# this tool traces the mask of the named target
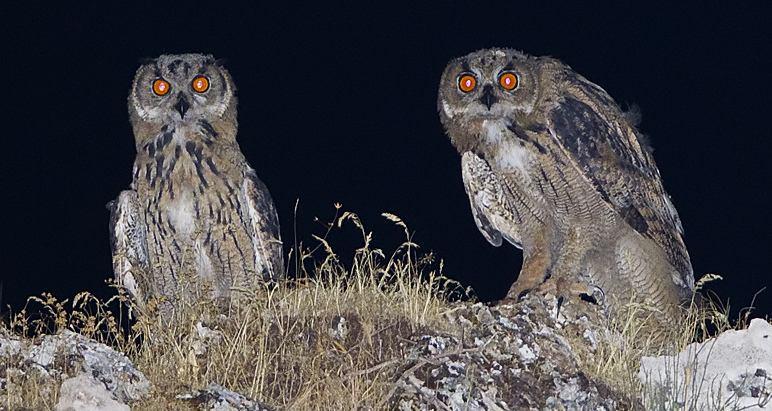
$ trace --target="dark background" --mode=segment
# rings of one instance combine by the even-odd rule
[[[665,184],[681,214],[696,275],[719,273],[726,279],[712,287],[736,309],[748,305],[756,291],[771,285],[770,228],[770,113],[771,13],[760,5],[730,8],[703,2],[693,5],[645,6],[515,3],[448,3],[429,5],[335,6],[326,1],[311,5],[171,5],[134,3],[122,10],[77,6],[4,11],[5,68],[2,149],[3,227],[2,304],[18,309],[28,295],[50,290],[62,298],[87,289],[106,296],[105,278],[112,277],[105,204],[130,184],[134,145],[126,109],[126,94],[140,59],[168,52],[203,51],[225,59],[239,89],[239,142],[248,159],[271,190],[280,215],[285,243],[293,243],[293,206],[299,197],[298,239],[310,243],[310,234],[322,230],[312,219],[330,220],[334,201],[357,213],[374,233],[376,246],[394,247],[402,233],[379,215],[385,210],[401,216],[415,233],[415,241],[445,260],[446,274],[473,287],[483,301],[502,297],[519,270],[521,253],[512,247],[492,248],[476,230],[461,181],[459,158],[441,129],[435,103],[438,80],[447,60],[480,48],[500,46],[519,48],[531,54],[556,56],[608,91],[622,105],[637,103],[643,114],[642,130],[650,136]],[[351,229],[333,235],[330,242],[345,251],[355,246],[356,233]],[[757,297],[758,314],[772,313],[772,289]]]

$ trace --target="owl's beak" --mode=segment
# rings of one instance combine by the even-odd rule
[[[486,106],[490,110],[493,104],[497,102],[498,99],[493,94],[493,87],[489,84],[483,88],[482,95],[480,98],[480,102]]]
[[[182,94],[180,94],[177,102],[174,107],[180,113],[180,117],[183,118],[190,107],[190,105]]]

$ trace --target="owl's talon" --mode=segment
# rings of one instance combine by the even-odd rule
[[[518,279],[510,288],[505,298],[514,301],[518,301],[535,289],[538,288],[538,284],[527,283]]]
[[[587,286],[585,291],[579,294],[579,296],[582,300],[598,305],[605,305],[605,294],[601,288],[596,286]]]

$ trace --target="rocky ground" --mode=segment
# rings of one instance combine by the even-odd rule
[[[591,308],[577,312],[572,304],[563,305],[558,313],[557,301],[553,298],[528,298],[517,304],[490,307],[480,304],[461,306],[447,317],[457,331],[444,335],[422,335],[413,337],[417,343],[406,358],[405,369],[398,378],[392,399],[396,408],[405,410],[418,409],[486,409],[490,410],[549,409],[616,409],[633,408],[635,402],[583,372],[578,362],[578,357],[592,351],[599,332],[592,324],[597,323],[599,312]]]
[[[492,307],[482,304],[458,304],[445,315],[449,326],[440,332],[427,329],[417,333],[393,336],[403,348],[403,358],[382,363],[356,372],[362,375],[385,369],[393,370],[393,386],[381,405],[383,409],[418,410],[442,409],[459,410],[515,410],[530,409],[593,410],[644,409],[641,398],[631,398],[585,371],[588,362],[593,360],[599,341],[610,336],[603,314],[595,305],[583,301],[567,302],[559,307],[555,297],[525,297],[521,302]],[[9,385],[34,377],[38,387],[52,387],[56,410],[127,410],[138,400],[147,401],[157,394],[143,372],[135,368],[126,356],[109,347],[69,331],[30,339],[0,334],[0,410],[6,402]],[[754,320],[748,330],[728,333],[671,357],[645,358],[640,373],[648,388],[674,409],[704,409],[715,404],[716,393],[725,393],[723,400],[735,399],[725,407],[731,409],[734,404],[771,408],[772,372],[772,326],[761,320]],[[212,382],[203,388],[172,393],[176,399],[194,409],[229,410],[261,410],[274,408]],[[697,368],[704,369],[703,376],[718,384],[707,384],[685,394],[674,381],[687,380],[686,374]],[[330,337],[345,343],[350,325],[342,316],[329,329]],[[206,328],[199,329],[202,345],[216,343]],[[655,404],[649,400],[646,409]]]

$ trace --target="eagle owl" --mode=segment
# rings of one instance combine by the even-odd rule
[[[284,273],[283,256],[277,215],[269,191],[247,162],[237,143],[237,103],[234,84],[227,70],[211,56],[199,54],[161,55],[141,66],[136,73],[128,100],[128,108],[137,151],[131,187],[108,205],[111,211],[110,227],[114,273],[118,284],[126,288],[140,304],[152,297],[164,297],[168,309],[183,298],[191,302],[203,297],[213,298],[219,305],[231,303],[231,290],[235,287],[254,288],[259,281],[278,279]]]
[[[524,251],[523,267],[506,297],[515,298],[527,290],[556,288],[566,293],[600,289],[612,309],[612,300],[643,300],[670,312],[691,297],[694,286],[692,267],[683,240],[683,230],[677,212],[663,186],[652,155],[632,121],[603,89],[575,72],[568,66],[553,58],[529,56],[511,49],[486,49],[451,61],[443,73],[439,89],[438,109],[442,123],[451,141],[462,157],[462,177],[476,223],[485,238],[494,246],[501,246],[503,238]]]

